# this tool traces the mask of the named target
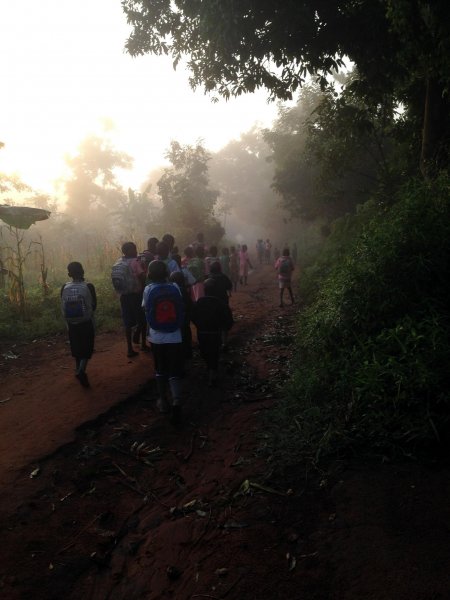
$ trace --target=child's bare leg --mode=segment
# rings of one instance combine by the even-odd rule
[[[143,323],[141,326],[141,332],[140,332],[142,340],[141,343],[141,349],[144,350],[150,350],[150,348],[147,344],[146,336],[147,330],[146,332],[146,327]]]
[[[165,378],[157,375],[156,380],[158,395],[157,405],[158,409],[161,413],[169,413],[170,409],[167,399],[166,393],[167,389],[167,382]]]
[[[138,353],[134,351],[132,344],[132,329],[131,327],[127,327],[126,326],[125,331],[127,346],[127,353],[128,357],[132,357],[137,355]]]
[[[88,360],[83,358],[79,360],[79,367],[76,376],[84,388],[85,387],[89,387],[89,381],[86,372],[86,368]]]

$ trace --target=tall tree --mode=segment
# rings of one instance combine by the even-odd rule
[[[131,55],[150,53],[172,55],[175,67],[185,56],[191,72],[191,85],[204,85],[206,91],[215,91],[226,97],[266,87],[274,98],[288,99],[303,82],[308,73],[317,76],[323,85],[331,71],[342,67],[345,56],[355,62],[360,74],[359,91],[368,95],[376,103],[380,97],[394,92],[417,112],[417,98],[421,98],[423,129],[421,161],[423,172],[430,173],[433,164],[446,165],[448,158],[448,140],[450,129],[448,90],[450,86],[450,3],[446,0],[334,0],[285,0],[281,3],[270,0],[161,0],[155,3],[144,0],[122,0],[123,9],[133,29],[125,47]]]
[[[406,176],[409,167],[408,154],[411,145],[411,139],[404,143],[405,135],[410,135],[410,130],[404,131],[404,116],[391,101],[376,105],[365,103],[350,86],[338,93],[332,84],[323,91],[316,85],[304,86],[295,107],[280,107],[279,115],[272,128],[265,131],[265,137],[272,150],[272,158],[275,164],[274,188],[281,194],[284,204],[292,213],[308,220],[321,216],[329,220],[351,211],[371,195],[388,190],[388,198],[396,184]],[[353,80],[350,74],[345,80]]]
[[[72,177],[65,182],[65,187],[67,198],[67,208],[69,213],[78,217],[85,217],[94,209],[100,208],[109,211],[116,207],[124,193],[117,180],[115,170],[118,168],[127,169],[131,168],[132,160],[130,156],[115,149],[109,140],[92,135],[83,140],[79,147],[78,154],[74,156],[67,156],[66,162],[72,171]]]
[[[182,145],[176,141],[172,141],[166,156],[172,166],[165,169],[163,174],[157,183],[163,206],[163,212],[162,217],[167,227],[178,232],[178,236],[185,241],[189,241],[194,233],[200,231],[210,231],[220,238],[223,232],[213,214],[219,193],[209,187],[208,164],[210,158],[209,154],[200,142],[195,145]]]
[[[228,223],[231,231],[242,232],[243,227],[253,227],[263,231],[267,231],[275,227],[276,221],[284,216],[279,208],[279,197],[271,187],[274,172],[273,163],[267,161],[272,151],[264,140],[262,130],[256,126],[241,135],[239,139],[230,141],[226,146],[212,156],[210,167],[211,180],[220,192],[219,206],[224,216],[224,222]]]
[[[291,214],[306,220],[314,220],[320,215],[321,210],[315,190],[316,186],[317,167],[308,163],[305,154],[305,150],[307,138],[307,122],[317,108],[323,96],[318,89],[308,86],[303,89],[296,105],[291,107],[280,106],[278,117],[270,130],[266,130],[264,136],[271,151],[271,157],[274,167],[273,187],[280,194],[284,206]]]
[[[112,214],[117,217],[121,229],[122,235],[128,239],[135,241],[139,241],[155,228],[155,223],[158,219],[156,206],[152,202],[149,196],[150,190],[150,186],[141,193],[128,188],[127,196],[122,197],[119,202],[119,207]]]

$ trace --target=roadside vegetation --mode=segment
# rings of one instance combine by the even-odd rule
[[[65,331],[66,326],[61,314],[60,285],[55,282],[44,297],[39,286],[27,286],[26,301],[27,312],[25,318],[21,315],[19,306],[10,300],[6,290],[0,291],[0,336],[1,342],[0,349],[7,349],[17,342],[30,342],[37,338],[50,336]],[[98,331],[109,331],[116,330],[120,323],[120,305],[110,283],[110,273],[104,276],[90,277],[89,279],[95,286],[100,299],[95,317]],[[66,280],[61,276],[61,286]]]
[[[300,454],[317,464],[323,458],[367,455],[385,460],[394,456],[416,457],[424,453],[438,453],[448,445],[450,411],[449,407],[450,315],[449,309],[450,285],[448,275],[450,260],[450,201],[448,176],[443,176],[432,182],[412,181],[399,190],[395,203],[389,209],[369,201],[353,216],[345,217],[334,223],[333,231],[314,265],[306,269],[301,285],[306,305],[298,319],[297,352],[285,401],[275,410],[275,426],[271,428],[280,459],[297,460]]]

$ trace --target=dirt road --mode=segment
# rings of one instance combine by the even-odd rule
[[[176,429],[156,410],[151,356],[126,359],[122,334],[100,334],[89,371],[92,389],[82,389],[74,377],[65,335],[12,349],[20,358],[1,361],[0,418],[0,480],[3,486],[0,495],[0,596],[8,600],[62,600],[184,599],[205,598],[233,600],[310,599],[450,599],[448,529],[450,525],[449,493],[450,479],[447,466],[385,465],[335,462],[327,473],[305,473],[304,464],[281,474],[272,468],[263,419],[279,398],[293,346],[279,341],[293,336],[295,309],[279,309],[274,274],[268,266],[253,272],[249,285],[233,296],[232,305],[236,321],[230,340],[230,353],[222,355],[222,380],[219,388],[207,388],[202,360],[196,355],[185,382],[184,424]]]

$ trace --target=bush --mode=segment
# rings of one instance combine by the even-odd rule
[[[24,320],[20,318],[18,307],[11,303],[5,292],[0,305],[0,337],[2,344],[13,343],[19,341],[27,341],[66,331],[66,326],[61,314],[60,297],[60,286],[56,285],[44,298],[41,288],[37,286],[27,288],[26,292],[27,304],[27,316]],[[120,305],[117,297],[113,290],[109,275],[91,279],[96,288],[98,304],[95,317],[98,331],[116,330],[120,325]]]
[[[409,453],[434,444],[447,433],[449,408],[450,314],[449,308],[450,222],[449,178],[443,177],[434,183],[413,182],[405,187],[395,204],[388,210],[368,205],[353,219],[347,219],[346,227],[339,226],[329,239],[328,249],[315,267],[315,275],[321,274],[320,281],[309,285],[310,296],[315,298],[300,316],[296,368],[288,390],[288,399],[276,416],[277,426],[290,432],[285,446],[290,451],[305,452],[315,459],[324,454],[368,451],[383,454],[399,451]],[[334,262],[330,257],[330,248],[337,249]]]

